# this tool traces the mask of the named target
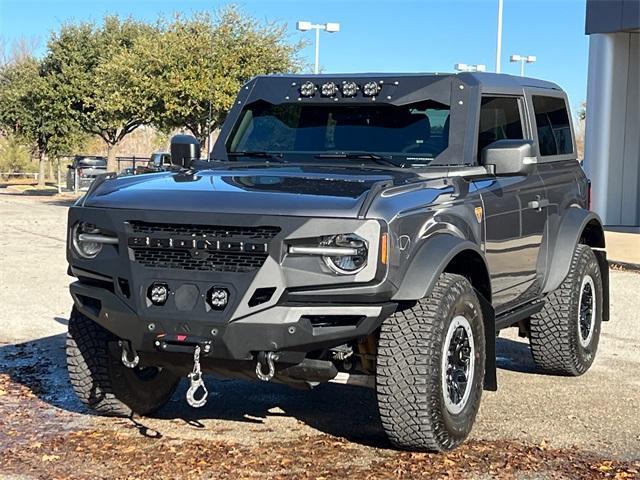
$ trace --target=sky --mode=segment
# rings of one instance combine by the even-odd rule
[[[106,14],[115,13],[153,22],[160,14],[169,15],[177,11],[187,14],[202,10],[212,11],[229,3],[237,4],[243,11],[259,20],[286,23],[290,41],[306,39],[309,43],[302,56],[313,65],[313,32],[299,33],[295,27],[296,21],[305,20],[317,23],[340,22],[341,32],[331,34],[322,32],[320,42],[320,66],[325,73],[377,72],[452,72],[454,63],[485,64],[488,71],[495,71],[495,60],[498,0],[278,0],[240,0],[232,2],[213,0],[0,0],[0,40],[6,45],[23,36],[40,44],[38,52],[43,52],[50,34],[67,22],[86,20],[99,21]],[[574,115],[586,97],[588,38],[584,33],[585,15],[585,0],[504,0],[502,51],[502,73],[519,74],[519,63],[509,63],[510,54],[536,55],[536,63],[526,65],[525,75],[556,82],[567,91]]]

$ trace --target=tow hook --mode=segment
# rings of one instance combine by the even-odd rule
[[[256,369],[256,375],[259,379],[263,381],[268,382],[274,377],[275,373],[275,367],[274,362],[278,360],[279,356],[274,352],[259,352],[257,356]],[[265,363],[268,369],[268,373],[264,373],[264,367]]]
[[[124,366],[128,368],[132,369],[138,366],[139,362],[139,356],[135,350],[128,341],[119,340],[118,343],[122,350],[121,360]]]
[[[202,377],[200,362],[200,353],[201,349],[200,345],[196,345],[194,352],[194,362],[193,371],[187,376],[190,382],[190,386],[186,393],[186,400],[189,405],[194,408],[199,408],[205,405],[207,401],[208,393],[203,380]],[[196,398],[196,394],[201,389],[201,393],[199,398]]]

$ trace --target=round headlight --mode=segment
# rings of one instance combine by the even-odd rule
[[[359,272],[366,267],[368,252],[368,248],[366,240],[355,234],[340,234],[331,237],[327,237],[322,243],[323,246],[352,248],[356,251],[356,255],[324,256],[323,258],[326,264],[335,272],[339,274],[354,274]]]
[[[81,240],[80,237],[83,234],[97,234],[101,233],[99,229],[93,225],[85,222],[79,222],[73,227],[72,236],[73,245],[75,250],[81,257],[89,259],[95,258],[99,254],[102,249],[102,244],[94,241]]]

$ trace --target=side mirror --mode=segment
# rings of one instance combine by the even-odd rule
[[[494,175],[524,175],[532,172],[537,161],[533,140],[519,140],[503,139],[494,142],[483,149],[481,153],[481,158],[482,164],[493,169]]]
[[[200,157],[200,143],[196,138],[190,135],[175,135],[171,140],[171,162],[172,164],[181,168],[188,168],[193,160],[198,160]]]

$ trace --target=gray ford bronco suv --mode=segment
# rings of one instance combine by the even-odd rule
[[[534,361],[541,371],[570,376],[583,374],[594,361],[602,321],[608,320],[608,272],[601,221],[589,208],[589,184],[576,159],[576,150],[566,95],[556,84],[532,79],[484,73],[452,74],[382,74],[255,77],[243,86],[207,159],[200,159],[199,145],[191,136],[174,136],[170,152],[178,170],[125,177],[102,176],[68,212],[68,261],[74,307],[70,316],[67,349],[69,377],[81,401],[105,415],[152,414],[169,400],[182,376],[188,377],[187,402],[197,408],[208,398],[202,374],[278,382],[307,389],[328,382],[375,387],[382,425],[390,441],[399,448],[442,451],[455,447],[469,435],[484,389],[496,390],[496,337],[501,329],[516,327],[529,338]]]

